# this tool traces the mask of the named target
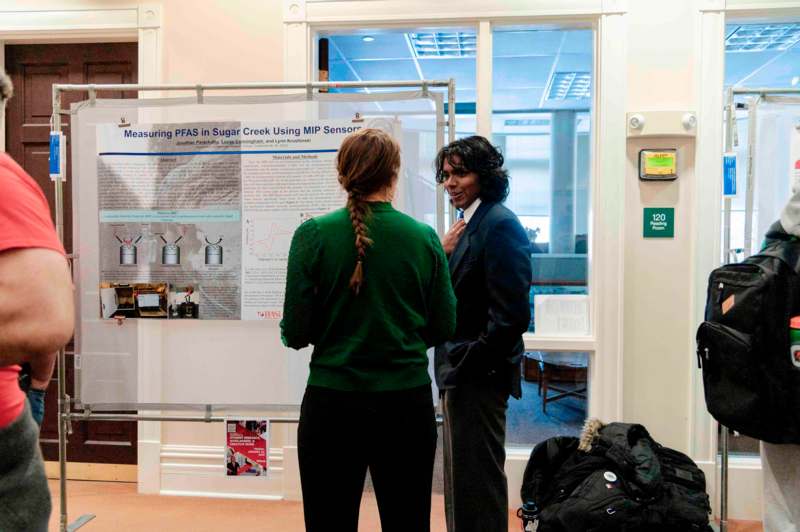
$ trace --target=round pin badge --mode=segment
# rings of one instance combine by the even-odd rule
[[[614,473],[610,471],[606,471],[604,474],[604,478],[609,482],[616,482],[617,480],[617,475]]]

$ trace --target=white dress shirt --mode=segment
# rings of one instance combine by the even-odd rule
[[[481,198],[477,198],[464,210],[464,214],[463,218],[466,224],[468,224],[470,220],[476,211],[479,206],[481,202]]]

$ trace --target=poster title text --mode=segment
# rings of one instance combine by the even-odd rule
[[[215,137],[224,138],[259,136],[294,137],[320,135],[338,135],[351,133],[362,128],[360,125],[346,126],[309,125],[304,127],[270,126],[225,128],[217,127],[206,128],[200,127],[194,127],[167,129],[141,130],[128,129],[124,130],[124,138],[142,138],[171,140],[177,138]]]

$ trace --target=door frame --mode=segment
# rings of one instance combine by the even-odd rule
[[[590,227],[592,256],[590,256],[590,319],[593,333],[585,337],[546,338],[525,335],[526,348],[533,349],[590,351],[592,360],[589,370],[589,416],[604,419],[622,419],[622,377],[624,210],[624,180],[617,178],[626,172],[625,91],[621,84],[626,78],[627,0],[577,0],[567,3],[560,0],[510,0],[489,13],[479,1],[468,0],[458,3],[437,5],[437,10],[431,11],[423,0],[415,1],[376,0],[358,3],[357,10],[352,2],[301,0],[284,0],[284,79],[295,81],[314,81],[315,36],[319,31],[362,27],[455,26],[471,26],[476,28],[479,44],[476,85],[478,93],[477,112],[478,134],[491,135],[491,42],[493,25],[524,24],[590,27],[595,31],[594,63],[595,86],[593,108]],[[519,488],[530,449],[507,448],[506,465],[510,496],[509,507],[520,506]]]
[[[502,8],[488,13],[478,1],[465,0],[462,4],[443,4],[435,13],[421,7],[424,2],[398,2],[391,0],[360,2],[357,10],[349,2],[302,0],[284,0],[284,78],[293,81],[314,81],[315,36],[321,31],[361,28],[393,28],[415,26],[473,26],[483,46],[478,50],[476,83],[478,94],[477,112],[478,134],[491,136],[491,43],[493,26],[518,25],[554,25],[594,29],[595,34],[594,67],[596,83],[593,105],[591,218],[590,225],[592,255],[590,271],[592,333],[586,336],[561,338],[525,335],[526,349],[591,351],[589,416],[606,419],[619,419],[622,415],[622,244],[624,237],[624,207],[619,199],[624,196],[624,182],[616,177],[625,173],[625,98],[620,96],[620,80],[626,79],[625,46],[627,3],[623,0],[577,0],[566,5],[562,0],[537,0],[534,5],[528,0],[509,0]],[[604,205],[604,210],[598,219],[598,205]]]
[[[138,43],[138,83],[143,84],[160,84],[162,79],[162,10],[160,4],[132,4],[128,7],[112,9],[63,8],[59,9],[19,9],[3,11],[14,15],[0,18],[0,67],[5,68],[5,44],[46,44],[76,42],[95,42],[134,41]],[[0,151],[6,150],[4,113],[0,113]]]

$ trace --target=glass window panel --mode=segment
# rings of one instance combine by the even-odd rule
[[[476,130],[476,64],[475,51],[476,33],[473,28],[410,28],[393,30],[367,29],[327,33],[319,36],[329,40],[330,69],[329,81],[377,81],[435,79],[440,80],[454,79],[456,86],[456,138],[474,135]],[[425,221],[435,227],[434,216],[428,212],[435,203],[436,188],[433,184],[433,163],[436,153],[435,121],[421,120],[430,130],[427,135],[419,135],[417,172],[424,176],[425,187],[417,187],[412,201],[424,204]],[[398,111],[389,101],[376,106],[373,114],[391,114]],[[332,89],[332,92],[367,92],[363,89]],[[369,89],[374,92],[390,92],[396,89]],[[433,106],[429,104],[428,117],[435,116]],[[407,115],[399,117],[405,124],[409,119]],[[449,218],[449,208],[445,206],[445,219]],[[431,90],[447,92],[443,89],[436,88]],[[424,118],[419,113],[417,119]],[[445,96],[445,114],[447,101]],[[411,149],[404,145],[404,150]]]
[[[535,271],[530,299],[533,318],[529,330],[535,331],[537,302],[539,306],[540,327],[558,328],[560,322],[582,325],[588,335],[587,262],[591,114],[589,98],[548,99],[548,88],[561,54],[572,54],[561,61],[572,70],[571,79],[576,79],[575,88],[587,80],[582,70],[591,64],[593,42],[592,31],[524,30],[495,31],[492,140],[503,151],[512,179],[508,204],[528,230],[536,252],[531,259]],[[392,65],[416,60],[416,78],[456,79],[456,138],[472,135],[476,130],[476,62],[468,49],[472,41],[462,38],[458,57],[436,57],[415,55],[411,33],[436,33],[428,28],[400,30],[364,30],[323,35],[331,42],[331,81],[348,80],[399,79]],[[530,446],[551,436],[578,434],[586,414],[586,378],[589,353],[531,352],[522,359],[524,400],[509,402],[507,441],[511,445]],[[418,133],[418,161],[432,161],[435,155],[435,137],[432,131]],[[409,43],[406,56],[395,45],[399,34]],[[544,390],[540,390],[540,373],[549,399],[567,392],[567,396],[544,403]],[[554,168],[567,168],[568,179],[553,179]],[[437,36],[446,54],[455,54],[441,35]],[[568,234],[551,247],[554,231],[563,236],[566,227]],[[388,105],[373,112],[392,112]],[[393,34],[393,39],[380,39],[380,35]],[[451,33],[457,30],[439,28]]]
[[[529,447],[551,437],[560,436],[579,436],[587,413],[587,377],[591,354],[584,352],[527,351],[522,360],[522,400],[509,399],[506,419],[507,435],[506,439],[507,445],[517,447]]]
[[[559,30],[515,27],[512,31],[496,26],[493,38],[493,143],[502,150],[511,179],[510,192],[506,204],[520,218],[532,245],[531,261],[533,273],[530,294],[531,320],[528,332],[543,335],[585,336],[591,332],[588,317],[588,256],[591,150],[591,110],[593,35],[591,30]],[[527,351],[522,361],[522,400],[509,400],[507,419],[507,441],[509,445],[529,447],[553,436],[579,436],[587,411],[587,371],[591,356],[587,353]],[[560,98],[549,97],[558,93],[558,83],[565,84]],[[584,91],[587,97],[574,97],[575,90]]]
[[[529,331],[544,335],[584,336],[591,332],[588,317],[588,255],[590,191],[592,64],[593,52],[592,30],[540,30],[535,28],[506,30],[495,28],[493,55],[493,142],[503,151],[511,178],[511,189],[506,205],[517,214],[528,233],[533,252],[532,261],[533,276],[530,297],[532,316]]]
[[[363,29],[324,33],[319,36],[329,40],[330,71],[329,76],[330,81],[378,81],[431,79],[441,80],[454,79],[456,84],[457,118],[458,132],[469,131],[474,134],[474,119],[462,122],[462,114],[474,115],[476,92],[476,63],[475,52],[476,32],[474,28],[434,28],[426,27],[399,29]],[[434,90],[446,92],[443,88]],[[332,89],[337,92],[344,89]]]

